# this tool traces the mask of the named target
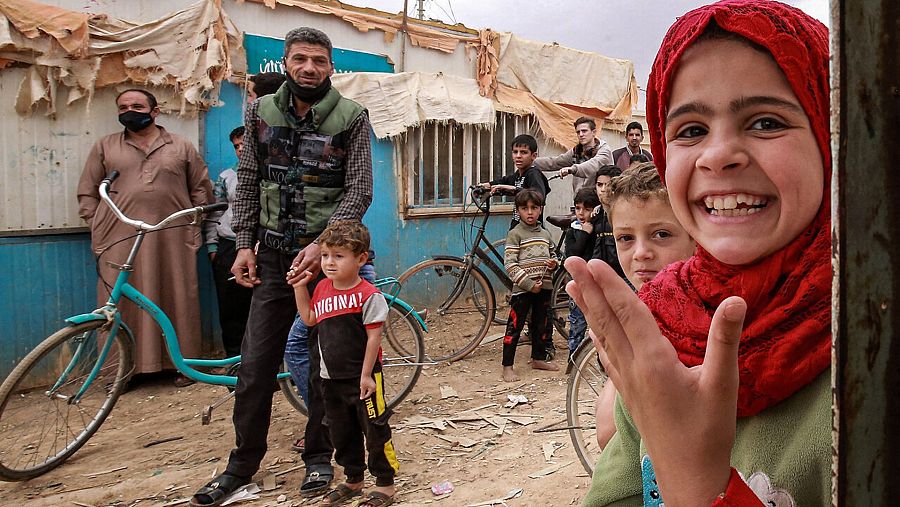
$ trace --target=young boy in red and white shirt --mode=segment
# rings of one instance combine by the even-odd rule
[[[316,326],[317,336],[313,344],[320,358],[326,416],[337,463],[343,467],[346,480],[324,496],[322,505],[337,505],[363,493],[365,465],[362,435],[368,452],[368,469],[376,479],[376,485],[359,505],[387,505],[392,503],[395,492],[394,477],[399,467],[393,446],[384,396],[381,357],[381,333],[388,311],[388,306],[381,292],[357,274],[368,258],[370,234],[363,224],[352,220],[333,223],[320,235],[318,242],[321,248],[321,267],[326,277],[315,286],[311,299],[307,286],[316,277],[308,271],[294,285],[299,315],[307,326]]]

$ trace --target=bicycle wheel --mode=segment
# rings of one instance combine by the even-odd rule
[[[595,403],[602,387],[606,383],[608,376],[600,363],[592,341],[588,339],[579,346],[574,356],[574,364],[568,380],[566,403],[567,424],[574,449],[585,470],[591,475],[601,450],[597,442],[596,437]]]
[[[304,416],[308,416],[308,410],[291,376],[286,376],[288,377],[278,379],[279,387],[281,391],[291,406],[301,414]],[[280,371],[282,372],[287,371],[287,364],[283,362]]]
[[[555,275],[553,281],[553,285],[551,297],[550,316],[553,326],[560,334],[564,339],[568,339],[568,328],[569,304],[570,298],[565,289],[566,284],[572,279],[571,275],[562,268]]]
[[[512,292],[506,285],[504,280],[491,270],[486,268],[482,270],[488,279],[489,283],[494,290],[496,309],[493,319],[493,324],[502,325],[506,325],[509,312],[509,304]],[[505,238],[492,242],[492,246],[503,256],[506,242]],[[480,266],[484,263],[480,258],[474,257],[474,266]],[[487,312],[487,308],[479,308],[485,316]],[[503,263],[501,259],[499,267],[503,268]],[[491,259],[495,259],[492,254],[488,253]]]
[[[38,476],[58,466],[85,444],[104,422],[124,388],[133,366],[132,359],[133,344],[122,331],[116,334],[103,364],[98,365],[99,354],[108,338],[107,321],[91,321],[82,324],[65,327],[45,339],[18,364],[0,386],[0,478],[7,481],[20,481]],[[84,386],[96,364],[99,369],[77,402],[74,397]]]
[[[384,395],[387,407],[391,409],[397,406],[412,390],[420,375],[425,355],[425,346],[420,326],[413,316],[408,314],[399,306],[391,306],[383,328],[382,341],[382,356]],[[290,405],[303,415],[308,417],[308,409],[291,377],[279,378],[279,387]],[[282,371],[286,371],[287,367],[285,363]]]
[[[382,342],[382,359],[384,392],[387,408],[392,409],[405,399],[414,387],[421,373],[423,363],[425,359],[425,344],[421,327],[415,317],[399,306],[392,305],[389,310],[389,314],[383,327]]]
[[[477,271],[470,269],[461,261],[451,259],[425,260],[400,275],[399,280],[402,285],[401,297],[417,312],[423,312],[429,331],[425,339],[425,352],[427,357],[438,362],[459,360],[474,350],[488,332],[496,310],[494,294],[489,282]]]

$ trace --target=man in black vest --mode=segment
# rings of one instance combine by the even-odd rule
[[[225,471],[193,495],[191,506],[218,506],[232,492],[249,482],[265,454],[276,374],[284,354],[286,339],[297,310],[293,290],[287,277],[289,270],[298,278],[305,270],[320,271],[320,249],[315,240],[329,223],[340,220],[361,220],[372,200],[372,174],[369,118],[362,106],[341,96],[331,85],[330,77],[334,72],[331,41],[319,30],[304,27],[290,31],[285,37],[285,82],[275,94],[263,96],[250,104],[246,110],[244,145],[237,171],[238,182],[233,212],[233,228],[236,234],[237,257],[232,269],[238,283],[254,289],[246,333],[242,345],[242,356],[233,414],[236,442]],[[317,347],[310,346],[311,383],[305,453],[306,474],[300,493],[309,496],[326,492],[333,477],[331,444],[322,422],[323,409]]]

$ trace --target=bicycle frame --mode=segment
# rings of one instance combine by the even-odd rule
[[[203,207],[176,212],[154,226],[126,217],[108,196],[108,187],[118,174],[114,172],[101,183],[99,190],[103,201],[107,203],[120,220],[134,227],[139,231],[125,263],[117,267],[120,271],[106,304],[92,313],[73,316],[65,319],[70,325],[99,320],[106,320],[112,323],[110,335],[101,351],[97,362],[73,400],[77,401],[96,377],[118,332],[124,328],[130,336],[131,332],[122,321],[118,306],[123,296],[133,302],[142,310],[148,313],[161,328],[169,357],[177,370],[192,380],[214,385],[237,386],[237,377],[233,375],[210,374],[199,371],[194,367],[227,367],[237,364],[241,359],[240,355],[222,359],[207,359],[185,358],[182,353],[173,324],[164,311],[132,285],[128,283],[138,251],[147,233],[157,230],[179,218],[195,214],[194,223],[198,223]],[[375,287],[392,286],[388,292],[382,291],[389,305],[398,306],[413,316],[426,333],[428,328],[422,317],[405,302],[398,298],[401,284],[394,278],[385,278],[376,281]],[[72,359],[50,392],[62,385],[83,351],[81,343]],[[289,371],[276,374],[278,379],[290,377]]]
[[[487,239],[485,235],[486,225],[490,214],[490,195],[483,202],[483,206],[478,206],[483,212],[483,217],[480,225],[473,225],[478,231],[471,250],[465,256],[467,267],[462,279],[467,275],[472,266],[474,257],[479,258],[504,284],[509,289],[513,289],[513,283],[506,272],[504,265],[504,258],[494,246]],[[483,242],[487,246],[487,250],[480,247]],[[494,255],[493,259],[489,254]]]

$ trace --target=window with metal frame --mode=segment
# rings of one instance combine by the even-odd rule
[[[473,184],[488,181],[515,171],[511,156],[511,144],[516,135],[530,133],[534,122],[532,117],[498,112],[495,125],[491,128],[469,125],[462,125],[452,121],[441,123],[432,122],[409,129],[404,137],[394,144],[394,158],[400,165],[403,183],[405,210],[407,216],[459,213],[465,210],[468,187]],[[499,204],[498,211],[511,204]]]

